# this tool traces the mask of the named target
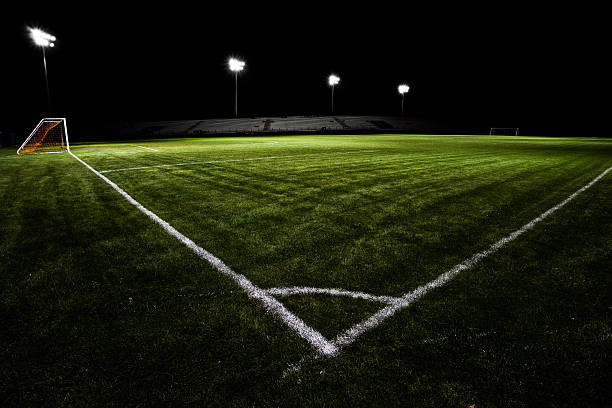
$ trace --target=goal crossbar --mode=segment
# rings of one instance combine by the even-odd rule
[[[66,123],[66,118],[43,118],[26,139],[17,151],[17,155],[28,153],[37,154],[60,153],[70,151]],[[57,126],[62,127],[56,130]],[[56,140],[51,140],[54,136]]]

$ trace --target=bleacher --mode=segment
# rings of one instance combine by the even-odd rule
[[[235,134],[240,135],[246,135],[296,133],[362,133],[384,132],[435,133],[444,131],[443,127],[432,123],[405,117],[356,116],[289,116],[285,117],[273,117],[191,120],[177,121],[127,123],[120,126],[120,136],[125,137],[135,136],[148,137],[197,136]]]

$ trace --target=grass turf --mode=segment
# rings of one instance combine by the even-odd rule
[[[370,405],[405,404],[419,406],[604,405],[611,399],[612,307],[611,275],[612,221],[608,202],[612,186],[609,176],[516,241],[369,332],[334,359],[305,359],[300,372],[282,376],[288,366],[314,354],[312,349],[248,297],[139,212],[100,179],[68,155],[18,156],[6,149],[0,151],[0,313],[5,329],[1,332],[0,395],[5,405],[43,404],[73,406],[193,405]],[[157,149],[159,153],[124,144],[76,145],[74,153],[98,170],[111,179],[149,209],[262,288],[286,286],[334,287],[396,297],[426,282],[528,222],[593,179],[612,163],[611,139],[377,135],[163,140],[134,143]],[[377,309],[378,304],[317,295],[279,298],[286,306],[330,339]],[[120,169],[163,165],[138,171]]]

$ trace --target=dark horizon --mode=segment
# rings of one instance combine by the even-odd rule
[[[13,17],[3,26],[4,64],[4,104],[2,128],[20,132],[33,127],[42,116],[65,116],[81,131],[95,123],[225,118],[234,116],[234,78],[226,66],[230,55],[246,60],[246,69],[238,78],[238,116],[330,115],[330,89],[325,80],[333,72],[342,78],[335,91],[335,114],[399,116],[401,98],[396,89],[401,82],[411,86],[405,97],[405,115],[467,128],[519,127],[527,134],[568,135],[600,129],[596,114],[584,106],[595,84],[593,77],[584,76],[579,85],[566,85],[568,77],[577,75],[590,57],[588,47],[577,47],[572,39],[578,29],[545,19],[543,12],[531,9],[484,9],[478,17],[466,10],[445,12],[415,9],[405,21],[391,9],[380,8],[350,13],[335,7],[327,12],[343,16],[329,19],[321,10],[293,12],[285,9],[244,11],[229,19],[187,10],[158,11],[116,10],[92,13],[41,13]],[[47,111],[42,51],[31,43],[26,27],[36,26],[57,36],[56,46],[46,52],[52,105],[51,113]]]

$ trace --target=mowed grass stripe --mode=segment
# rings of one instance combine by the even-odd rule
[[[375,154],[335,160],[329,157],[269,162],[232,163],[207,168],[156,171],[153,178],[127,172],[111,176],[120,184],[142,196],[141,200],[158,209],[163,216],[200,238],[203,245],[211,249],[263,286],[334,286],[384,295],[404,293],[406,288],[421,284],[434,277],[441,268],[450,267],[480,247],[517,228],[521,222],[544,210],[585,182],[598,163],[579,160],[582,152],[558,155],[530,147],[526,153],[512,144],[489,159],[495,148],[481,138],[473,155],[469,149],[453,163],[442,166],[418,161],[418,140],[435,141],[438,152],[432,156],[441,157],[440,150],[456,157],[454,141],[463,139],[394,137],[392,149],[386,139],[378,147],[376,138],[365,138],[364,146],[382,149]],[[415,177],[392,173],[394,167],[401,169],[403,165],[424,167]],[[340,147],[345,138],[337,137],[337,142]]]
[[[408,162],[402,161],[400,156],[395,155],[394,160],[387,160],[383,153],[377,155],[353,157],[349,160],[344,158],[340,161],[333,159],[312,161],[299,157],[293,157],[290,164],[280,170],[286,175],[301,175],[303,180],[303,188],[312,185],[319,185],[317,179],[323,174],[331,173],[338,176],[342,184],[354,182],[362,183],[369,177],[381,181],[388,179],[394,179],[397,173],[411,171],[411,165],[422,166],[415,170],[422,172],[429,171],[429,175],[433,177],[431,173],[432,169],[427,167],[422,167],[423,162],[412,159]],[[242,163],[238,166],[231,166],[232,162],[241,161],[239,159],[233,161],[217,170],[209,170],[215,179],[229,181],[243,179],[243,175],[253,179],[263,179],[275,177],[274,180],[281,183],[286,180],[270,175],[270,172],[279,171],[281,164],[270,167],[266,164],[249,163],[249,159],[244,159],[247,163]],[[470,166],[469,172],[486,172],[491,170],[484,167],[485,163],[494,164],[498,171],[500,166],[513,166],[513,162],[496,162],[491,159],[475,160],[468,160],[463,156],[464,165]],[[168,168],[167,172],[170,177],[186,178],[193,177],[192,181],[197,182],[199,177],[195,172],[174,171]],[[442,172],[447,171],[451,174],[459,172],[455,171],[460,168],[455,165],[446,164],[447,168],[443,169],[435,163],[432,164],[436,167],[436,172]],[[360,175],[359,179],[345,178],[356,173]],[[461,167],[462,172],[458,177],[465,177],[466,170]],[[138,179],[140,175],[134,175],[134,179]],[[205,162],[213,165],[218,162]],[[316,182],[308,183],[312,179]],[[311,175],[315,177],[302,177]],[[386,159],[380,159],[381,155]],[[406,180],[400,180],[403,184]]]
[[[262,160],[271,160],[298,159],[302,157],[308,157],[324,155],[340,155],[345,154],[368,153],[374,152],[374,150],[360,150],[358,151],[343,151],[332,153],[317,153],[298,155],[272,156],[256,157],[251,157],[236,159],[216,160],[196,162],[189,162],[166,164],[162,164],[146,166],[122,168],[106,170],[101,170],[100,173],[105,173],[123,171],[131,171],[171,167],[188,166],[212,164],[213,165],[225,163],[257,161]]]

